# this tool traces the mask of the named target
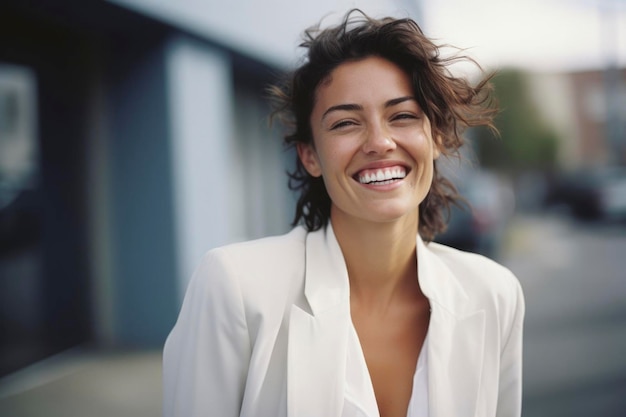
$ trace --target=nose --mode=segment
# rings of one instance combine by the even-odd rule
[[[364,142],[362,146],[363,151],[368,154],[384,154],[395,149],[397,145],[389,132],[382,128],[377,126],[373,126],[368,131]]]

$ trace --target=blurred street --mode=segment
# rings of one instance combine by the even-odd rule
[[[626,295],[625,274],[621,265],[626,254],[626,226],[581,224],[557,216],[536,216],[532,217],[516,217],[509,232],[501,261],[515,272],[524,287],[526,299],[524,417],[624,416],[626,409],[626,359]],[[0,381],[0,415],[16,417],[55,416],[160,416],[161,387],[160,352],[96,354],[79,350],[65,353]]]
[[[524,288],[526,300],[524,387],[524,417],[550,416],[555,417],[598,416],[609,417],[626,415],[626,358],[626,275],[623,264],[626,253],[626,226],[614,224],[588,224],[571,221],[563,217],[541,216],[515,219],[509,239],[509,247],[501,261],[516,273]]]
[[[73,349],[50,358],[0,380],[0,416],[5,417],[151,417],[161,416],[161,352],[154,351],[134,352],[92,352],[81,349]]]

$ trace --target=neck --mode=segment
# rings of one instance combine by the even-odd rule
[[[417,280],[416,239],[418,222],[416,213],[414,217],[387,223],[373,223],[350,219],[331,217],[334,232],[342,251],[347,266],[350,283],[351,298],[355,301],[385,308],[398,296],[419,291]]]

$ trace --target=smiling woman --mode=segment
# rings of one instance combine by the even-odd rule
[[[448,69],[454,64],[473,62],[470,58],[463,56],[442,57],[440,48],[427,38],[415,22],[409,19],[388,19],[374,20],[354,11],[349,13],[343,24],[322,30],[318,26],[305,31],[305,39],[301,46],[308,49],[306,60],[282,85],[271,88],[271,94],[275,102],[277,117],[293,131],[284,138],[287,145],[302,143],[313,144],[313,128],[311,118],[319,91],[332,81],[331,73],[343,64],[373,56],[382,58],[402,70],[409,84],[408,97],[415,101],[431,124],[431,135],[436,141],[437,151],[448,155],[456,153],[463,143],[462,133],[466,127],[487,126],[493,129],[492,119],[498,110],[491,104],[491,88],[488,77],[475,85],[469,84],[465,79],[454,77]],[[294,224],[298,224],[302,219],[309,230],[317,230],[325,225],[329,217],[331,204],[321,177],[312,178],[299,159],[295,172],[291,174],[291,188],[301,191]],[[446,227],[445,217],[448,208],[458,197],[451,183],[438,175],[435,167],[433,174],[435,180],[419,214],[420,235],[429,241]],[[324,111],[357,109],[358,103],[337,103]],[[352,85],[362,89],[371,90],[376,80],[366,77]],[[404,99],[396,96],[393,100]]]
[[[495,111],[490,105],[488,79],[475,86],[448,73],[447,65],[459,59],[441,59],[437,48],[411,19],[373,19],[353,10],[338,27],[305,31],[306,61],[279,86],[271,88],[279,116],[292,129],[284,141],[297,149],[298,161],[290,186],[301,192],[292,233],[216,249],[207,253],[191,282],[178,320],[164,348],[164,415],[169,416],[213,415],[222,417],[251,416],[406,417],[520,416],[521,404],[521,350],[524,303],[519,283],[508,270],[488,259],[429,242],[445,227],[445,210],[459,197],[450,183],[438,174],[435,161],[442,154],[454,154],[462,143],[461,131],[468,126],[490,125]]]

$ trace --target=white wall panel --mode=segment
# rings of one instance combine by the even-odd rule
[[[233,96],[230,61],[228,55],[181,37],[170,42],[168,57],[170,108],[172,123],[172,146],[175,218],[177,245],[177,255],[181,297],[195,267],[204,253],[209,249],[233,241],[236,234],[232,226],[240,216],[230,196],[238,193],[231,188],[238,183],[232,180],[229,173],[234,169],[232,162],[232,142],[233,138],[232,117]]]

